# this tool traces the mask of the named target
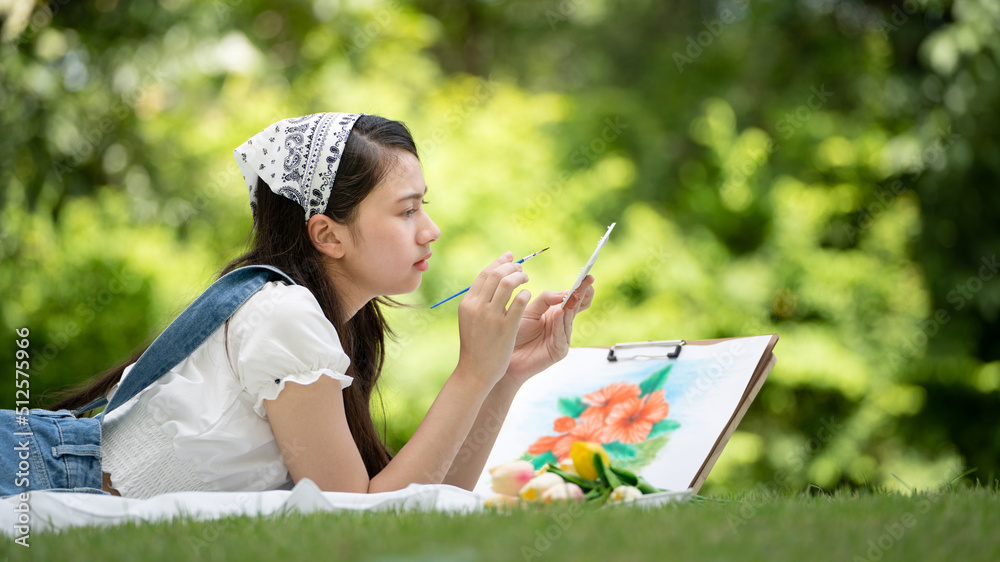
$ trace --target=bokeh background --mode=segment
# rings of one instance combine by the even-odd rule
[[[0,272],[3,381],[13,381],[15,328],[30,328],[32,406],[122,359],[159,332],[244,246],[251,223],[246,190],[230,151],[262,128],[281,118],[323,111],[366,112],[404,121],[415,134],[430,192],[428,211],[444,232],[420,290],[401,299],[419,306],[391,311],[399,336],[391,349],[382,392],[390,444],[398,449],[410,436],[454,366],[458,350],[455,307],[425,308],[464,285],[503,250],[522,256],[548,245],[553,249],[530,263],[531,291],[567,289],[608,224],[619,223],[595,270],[598,292],[591,310],[577,320],[576,346],[654,339],[692,339],[778,333],[777,365],[707,482],[706,494],[763,486],[783,489],[933,486],[976,468],[966,479],[994,482],[1000,459],[1000,265],[1000,112],[1000,4],[992,0],[782,0],[760,1],[546,0],[410,1],[99,0],[9,1],[0,2]],[[0,396],[0,407],[14,407],[13,383]]]

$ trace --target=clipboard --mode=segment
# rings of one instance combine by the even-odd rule
[[[568,441],[576,440],[569,427],[579,428],[583,440],[594,440],[594,434],[587,435],[585,429],[593,421],[578,409],[602,403],[594,398],[616,385],[618,390],[636,392],[630,385],[649,390],[656,384],[660,384],[670,413],[655,422],[645,439],[624,444],[639,435],[620,432],[598,436],[615,465],[638,473],[655,486],[677,492],[697,493],[777,362],[773,350],[779,338],[775,333],[770,335],[702,340],[672,340],[620,343],[605,347],[572,348],[568,357],[526,382],[515,397],[475,489],[478,493],[489,494],[489,468],[520,458],[537,463],[559,456]],[[720,375],[719,387],[691,393],[692,381],[701,382],[696,371],[725,354],[740,348],[730,372]],[[657,432],[658,426],[672,426],[671,433]],[[625,463],[633,461],[647,463],[638,469]],[[616,454],[628,455],[631,450],[637,455],[633,460]],[[638,398],[652,404],[654,396]],[[617,442],[603,443],[601,439],[609,440],[618,436]],[[661,442],[659,450],[650,446],[656,441]],[[542,452],[550,443],[554,443],[550,451]]]
[[[732,415],[712,449],[713,453],[706,459],[696,477],[689,486],[696,495],[711,471],[729,440],[751,405],[777,361],[773,350],[779,338],[778,334],[772,334],[750,378],[750,382],[740,400],[740,406]],[[668,348],[663,355],[668,358],[678,358],[683,346],[704,346],[726,341],[741,339],[732,337],[692,341],[680,340],[670,340],[616,344],[609,348],[608,361],[617,361],[622,357],[618,350],[640,347],[657,346]]]
[[[725,430],[718,440],[713,448],[713,454],[706,460],[699,472],[699,476],[690,485],[695,494],[699,490],[740,422],[743,418],[776,363],[777,359],[772,352],[779,338],[778,334],[772,334],[770,339],[751,377],[751,382],[747,387],[740,401],[740,408],[735,411],[726,426]],[[690,342],[690,345],[707,345],[736,338],[724,338],[720,339],[702,340]]]

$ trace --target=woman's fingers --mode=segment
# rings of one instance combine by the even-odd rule
[[[468,366],[471,371],[488,377],[488,381],[493,385],[509,363],[520,320],[530,299],[530,292],[522,290],[511,300],[511,296],[518,287],[528,281],[528,277],[522,270],[521,264],[512,263],[512,255],[508,252],[483,270],[470,288],[469,292],[459,305],[460,364]]]
[[[484,292],[484,288],[490,280],[490,276],[493,271],[504,264],[511,264],[513,260],[513,254],[508,251],[501,255],[498,259],[491,263],[485,268],[480,273],[472,284],[469,291],[469,295],[475,298],[480,297]],[[485,293],[489,295],[487,302],[491,299],[496,285],[494,284],[492,289]]]
[[[506,252],[488,266],[479,274],[470,289],[469,294],[469,300],[500,307],[505,311],[512,295],[516,287],[528,281],[528,277],[523,271],[523,266],[519,263],[513,263],[511,252]]]
[[[579,309],[581,311],[589,308],[592,302],[595,292],[594,288],[591,286],[585,294],[582,302]]]
[[[484,302],[498,305],[506,309],[507,304],[516,287],[528,281],[528,275],[522,271],[522,265],[512,263],[503,265],[491,271],[483,287],[482,294]]]
[[[544,291],[528,306],[524,314],[530,318],[539,318],[551,307],[562,303],[565,294],[564,292]]]
[[[567,341],[568,342],[572,332],[573,324],[576,315],[581,311],[589,307],[594,294],[594,290],[593,286],[594,280],[593,276],[588,275],[584,280],[580,287],[567,300],[563,318],[563,326]]]
[[[566,301],[565,308],[575,308],[581,304],[593,284],[594,280],[593,276],[587,275],[581,284]]]
[[[513,315],[518,318],[523,316],[525,309],[530,301],[531,297],[530,291],[525,289],[519,292],[515,297],[508,311],[508,313]]]

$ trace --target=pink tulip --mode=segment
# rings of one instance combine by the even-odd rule
[[[492,477],[492,490],[497,493],[513,496],[517,496],[521,488],[536,476],[534,466],[530,462],[523,460],[517,460],[500,465],[489,470]]]

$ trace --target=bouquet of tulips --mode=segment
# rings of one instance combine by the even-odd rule
[[[492,480],[492,490],[497,494],[485,502],[487,506],[507,507],[525,502],[541,502],[547,504],[559,501],[578,501],[595,502],[602,505],[633,500],[643,495],[665,491],[651,485],[641,477],[622,469],[612,466],[608,455],[600,444],[583,441],[575,441],[570,448],[571,463],[554,464],[550,462],[536,470],[531,462],[524,460],[513,461],[490,469]]]

